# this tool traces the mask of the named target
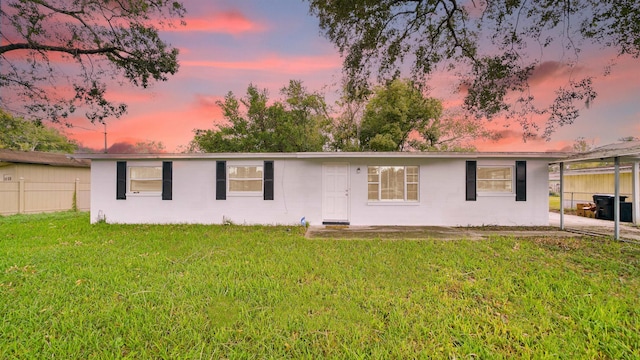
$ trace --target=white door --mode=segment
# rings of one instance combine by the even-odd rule
[[[349,223],[349,163],[339,163],[337,164],[323,164],[323,199],[322,207],[323,215],[323,222],[328,223]]]

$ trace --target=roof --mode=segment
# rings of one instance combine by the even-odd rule
[[[80,159],[74,158],[70,155],[55,153],[30,151],[32,152],[17,151],[5,149],[0,149],[0,164],[5,163],[36,164],[65,167],[90,167],[90,161],[86,159]]]
[[[579,169],[564,169],[564,176],[594,175],[603,174],[612,174],[615,172],[615,168],[612,166],[608,166],[604,167],[583,168]],[[619,169],[620,173],[628,173],[632,172],[632,165],[620,165]],[[549,172],[549,180],[559,180],[559,171]]]
[[[640,141],[628,141],[624,142],[615,143],[599,147],[592,150],[572,155],[560,161],[565,162],[574,162],[595,161],[599,161],[607,159],[612,159],[616,157],[623,161],[640,161]]]
[[[165,153],[161,154],[72,154],[74,158],[81,159],[104,160],[131,160],[208,159],[326,159],[371,158],[416,158],[457,159],[502,158],[545,159],[549,161],[553,161],[567,157],[570,153],[554,152],[298,152],[294,153],[191,153],[169,154]]]

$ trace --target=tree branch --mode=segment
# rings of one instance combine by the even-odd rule
[[[110,53],[114,53],[119,49],[116,47],[108,47],[92,49],[68,48],[66,47],[36,44],[26,43],[19,43],[15,44],[0,46],[0,54],[4,54],[6,52],[17,50],[25,50],[48,51],[62,52],[70,54],[74,56],[82,55],[103,54]]]

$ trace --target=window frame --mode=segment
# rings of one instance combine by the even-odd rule
[[[162,163],[158,164],[154,163],[147,163],[141,164],[137,163],[131,164],[127,163],[126,172],[127,170],[126,187],[126,196],[155,196],[159,197],[162,196],[163,176],[163,168]],[[159,178],[151,177],[133,179],[132,170],[135,168],[156,168],[159,174]],[[158,190],[144,190],[132,191],[132,182],[139,180],[155,181],[159,184],[158,186]]]
[[[246,196],[253,197],[264,196],[264,192],[265,182],[264,178],[265,174],[265,168],[264,163],[233,163],[231,164],[227,163],[225,171],[226,179],[226,196],[240,196],[238,197]],[[231,168],[248,168],[251,167],[260,168],[261,177],[239,179],[231,177]],[[260,190],[252,191],[246,191],[232,190],[231,185],[232,181],[255,181],[259,180],[261,185]]]
[[[476,187],[478,196],[510,196],[515,195],[515,165],[493,164],[484,164],[480,165],[478,164],[476,168]],[[497,179],[481,178],[480,176],[482,168],[497,168],[510,169],[510,179]],[[490,190],[492,191],[482,190],[480,183],[483,181],[500,181],[510,184],[510,190],[501,191],[497,190]]]
[[[420,165],[369,165],[367,168],[367,202],[370,204],[418,204],[420,201]],[[382,199],[382,168],[403,168],[403,199]],[[371,184],[377,184],[377,199],[369,199],[369,188]],[[415,168],[416,181],[408,181],[408,168]],[[370,171],[373,168],[378,169],[377,173],[378,181],[369,181]],[[409,189],[409,185],[415,185],[416,199],[408,199]]]

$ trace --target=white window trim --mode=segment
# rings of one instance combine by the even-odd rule
[[[227,196],[234,197],[259,197],[263,196],[264,192],[264,163],[227,163],[226,172],[226,190]],[[229,176],[229,169],[232,167],[261,167],[263,175],[260,179],[261,183],[261,191],[232,191],[230,188],[231,179]],[[251,178],[254,179],[259,179],[257,178]]]
[[[477,170],[484,167],[499,168],[511,168],[511,191],[505,191],[501,192],[497,191],[482,191],[479,189],[478,182],[482,180],[501,180],[499,179],[481,179],[476,176],[476,181],[477,197],[515,197],[515,165],[500,165],[484,164],[482,165],[477,165]],[[504,180],[505,182],[508,180]],[[479,173],[479,171],[476,172]]]
[[[397,205],[410,206],[419,205],[420,201],[420,166],[416,165],[371,165],[367,167],[367,204],[377,206],[390,206]],[[368,169],[371,167],[375,167],[379,168],[386,167],[404,167],[404,199],[393,199],[385,200],[381,199],[381,192],[382,190],[380,185],[381,183],[380,177],[381,173],[378,174],[378,200],[372,200],[368,199],[368,186],[371,182],[368,181]],[[418,179],[417,182],[411,182],[410,184],[417,184],[417,200],[407,200],[407,186],[409,183],[407,181],[407,167],[417,167],[417,175]]]
[[[137,192],[131,191],[131,183],[132,179],[131,174],[131,168],[151,167],[155,168],[159,167],[161,170],[161,175],[159,179],[162,187],[162,164],[151,163],[135,164],[129,164],[128,162],[126,172],[127,170],[126,179],[126,197],[158,197],[162,196],[162,190],[158,191],[147,191]]]
[[[380,200],[376,201],[372,200],[368,200],[366,205],[373,206],[419,206],[421,202],[414,200]]]

